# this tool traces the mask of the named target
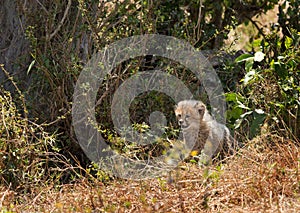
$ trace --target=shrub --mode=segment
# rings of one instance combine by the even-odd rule
[[[282,135],[292,139],[299,140],[300,130],[300,85],[300,59],[299,42],[300,44],[299,20],[295,17],[298,13],[299,1],[285,1],[279,8],[278,20],[279,22],[278,28],[273,28],[270,34],[265,35],[261,38],[254,41],[252,45],[256,52],[249,54],[244,54],[237,58],[235,62],[244,64],[244,68],[246,73],[237,92],[227,94],[227,100],[231,102],[231,111],[229,111],[229,117],[238,118],[235,127],[238,128],[247,127],[245,132],[250,132],[246,135],[251,138],[260,133],[261,127],[263,126],[269,131],[274,131]],[[283,13],[284,8],[288,13]],[[283,33],[281,36],[280,31]]]
[[[51,171],[50,167],[62,162],[62,159],[57,152],[55,155],[52,151],[56,149],[55,135],[51,135],[44,131],[42,127],[30,121],[20,114],[12,97],[9,92],[0,87],[0,112],[1,110],[0,130],[0,184],[6,185],[18,190],[28,190],[35,185],[42,185],[58,175],[56,172]]]

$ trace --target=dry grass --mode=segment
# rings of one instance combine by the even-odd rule
[[[39,189],[34,188],[26,195],[19,195],[5,187],[0,188],[0,205],[4,209],[9,209],[14,212],[300,212],[300,148],[290,141],[277,136],[265,135],[249,142],[248,146],[242,149],[235,155],[230,157],[221,165],[212,165],[208,168],[200,168],[194,164],[182,164],[180,168],[172,174],[172,178],[168,177],[139,181],[114,180],[106,184],[97,181],[89,181],[83,178],[80,183],[62,185]]]

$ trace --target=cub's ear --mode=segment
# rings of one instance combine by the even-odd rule
[[[201,116],[202,117],[203,117],[206,109],[205,105],[201,105],[203,106],[199,106],[198,111]]]
[[[194,107],[197,109],[201,117],[203,117],[204,113],[205,113],[206,108],[205,104],[201,102],[197,102]]]
[[[174,106],[174,110],[176,110],[178,106],[176,103]]]

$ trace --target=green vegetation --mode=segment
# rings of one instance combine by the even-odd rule
[[[25,80],[1,64],[1,71],[13,88],[8,90],[4,84],[0,90],[0,212],[190,212],[274,212],[300,212],[300,27],[299,0],[269,1],[232,1],[184,0],[176,1],[166,0],[148,1],[142,0],[102,1],[93,0],[83,1],[39,1],[31,4],[16,0],[15,8],[24,22],[23,31],[29,46],[26,56],[8,66],[20,69],[27,74]],[[153,33],[173,36],[187,41],[196,48],[208,52],[208,58],[217,58],[217,63],[213,63],[223,85],[228,106],[226,114],[229,127],[243,146],[238,152],[219,162],[203,168],[192,162],[183,162],[172,172],[157,179],[136,181],[118,179],[103,171],[86,157],[77,142],[71,122],[72,97],[76,81],[82,69],[94,52],[122,38],[148,33]],[[111,113],[111,101],[115,92],[124,81],[138,72],[159,68],[175,76],[187,85],[195,97],[205,101],[207,97],[200,83],[192,72],[176,62],[161,57],[145,56],[126,61],[114,68],[110,75],[106,75],[97,95],[96,116],[99,130],[109,144],[121,154],[136,159],[149,159],[166,152],[175,142],[178,130],[173,111],[174,101],[165,95],[154,91],[141,94],[131,103],[129,110],[133,128],[140,132],[148,132],[150,121],[144,118],[154,111],[164,112],[167,122],[166,133],[148,147],[124,140],[114,131]],[[245,35],[249,38],[244,49],[249,52],[233,51],[226,40],[229,32],[234,30],[242,24],[248,34],[250,24],[258,29],[251,35]],[[275,20],[267,26],[258,25],[261,14],[274,9],[278,9]]]

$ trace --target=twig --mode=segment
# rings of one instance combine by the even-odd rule
[[[265,40],[266,38],[266,36],[263,31],[261,27],[259,27],[257,23],[253,20],[252,19],[251,17],[245,16],[245,18],[249,20],[255,27],[263,37]]]
[[[199,42],[202,32],[201,34],[201,28],[202,14],[203,0],[200,0],[200,2],[198,14],[198,18],[196,26],[194,28],[195,31],[197,28],[197,34],[195,33],[193,34],[196,34],[197,42],[196,40],[195,44]]]
[[[64,13],[63,17],[59,23],[57,27],[54,31],[54,32],[50,34],[50,36],[47,35],[48,39],[47,37],[47,40],[51,40],[58,32],[62,26],[67,16],[69,10],[71,6],[71,0],[68,0],[67,8],[66,9]]]
[[[28,121],[28,112],[25,102],[24,96],[21,91],[18,87],[12,76],[10,74],[4,67],[4,64],[0,64],[0,66],[2,70],[7,77],[11,82],[15,88],[18,94],[23,106],[24,116],[26,121]]]
[[[36,1],[47,14],[49,14],[49,13],[43,4],[38,0],[36,0]],[[25,6],[25,3],[24,4]]]
[[[4,192],[2,197],[0,201],[0,209],[2,209],[4,201],[6,195],[9,194],[9,191],[11,187],[11,183],[10,182],[9,186],[5,192]]]

